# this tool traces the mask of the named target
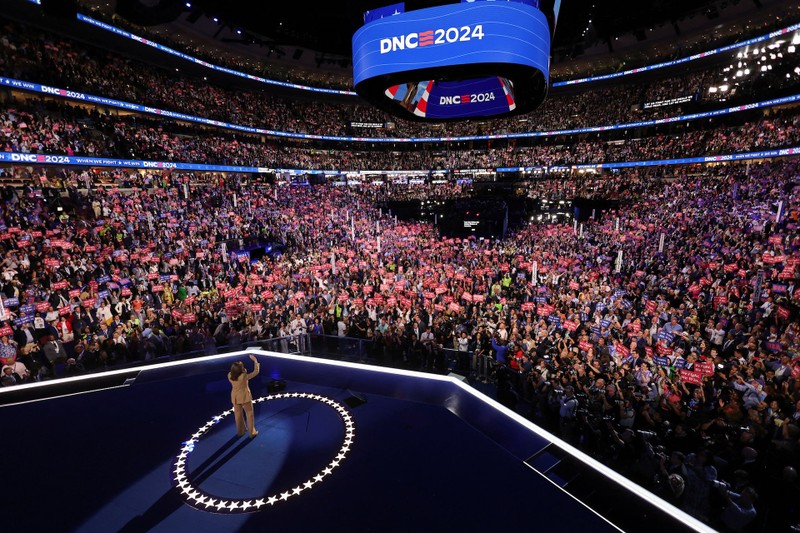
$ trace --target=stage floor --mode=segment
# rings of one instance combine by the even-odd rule
[[[289,495],[251,513],[189,505],[173,481],[176,458],[198,429],[230,408],[230,387],[223,373],[204,374],[141,382],[128,386],[0,408],[4,425],[6,513],[3,531],[70,531],[93,532],[126,531],[320,531],[606,531],[614,528],[479,431],[444,407],[364,392],[365,403],[347,409],[355,425],[353,443],[337,467],[297,494],[291,490],[316,477],[338,455],[347,431],[338,412],[325,403],[308,398],[282,398],[256,403],[257,438],[236,438],[233,416],[226,416],[195,440],[184,465],[192,486],[221,500]],[[311,393],[343,402],[356,391],[289,381],[285,392]],[[254,397],[266,397],[269,377],[263,374],[250,382]]]

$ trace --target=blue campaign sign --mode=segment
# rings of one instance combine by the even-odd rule
[[[373,21],[359,29],[353,37],[354,84],[358,84],[367,79],[405,71],[487,63],[503,63],[526,66],[538,69],[547,77],[549,70],[550,31],[546,17],[537,9],[529,5],[515,2],[477,2],[470,4],[452,4],[414,11]]]

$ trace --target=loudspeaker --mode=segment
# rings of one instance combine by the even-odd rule
[[[286,390],[286,381],[278,379],[276,380],[271,380],[268,386],[268,391],[271,393],[283,392],[282,391]]]
[[[344,403],[350,407],[350,408],[354,408],[364,404],[368,401],[363,395],[349,391],[348,391],[351,395],[344,399]]]

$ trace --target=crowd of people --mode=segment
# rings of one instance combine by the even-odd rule
[[[770,475],[783,476],[792,488],[800,435],[800,345],[796,283],[800,261],[798,162],[792,160],[748,165],[683,168],[663,180],[659,170],[629,170],[609,180],[626,188],[619,210],[586,221],[579,236],[572,225],[524,225],[503,240],[443,238],[432,224],[390,218],[356,187],[271,185],[240,176],[118,173],[129,189],[93,187],[90,173],[63,176],[75,214],[57,210],[37,186],[4,190],[1,228],[3,311],[8,319],[2,327],[3,385],[56,377],[169,354],[242,346],[245,341],[308,334],[326,334],[370,339],[374,355],[390,364],[441,371],[443,349],[462,350],[461,364],[467,371],[487,355],[494,362],[500,395],[529,406],[531,416],[704,520],[737,528],[709,495],[717,486],[729,488],[737,502],[771,494]],[[753,508],[752,517],[778,524],[797,519],[793,505]],[[282,242],[283,253],[251,259],[244,247],[271,242]],[[540,181],[541,195],[554,199],[575,192]],[[782,220],[777,222],[774,206],[783,200]],[[89,184],[85,197],[74,187]]]
[[[394,217],[379,203],[387,199],[487,201],[455,176],[414,184],[382,179],[377,183],[296,185],[252,175],[8,167],[0,173],[1,183],[23,182],[0,190],[0,358],[3,387],[175,356],[235,349],[250,341],[283,340],[283,349],[305,350],[306,335],[357,338],[369,344],[370,356],[381,363],[437,372],[446,372],[444,351],[455,351],[459,370],[477,373],[488,367],[501,400],[705,522],[727,531],[782,530],[799,523],[800,411],[800,176],[800,161],[786,158],[763,162],[543,175],[520,186],[524,196],[558,202],[577,198],[615,200],[614,210],[598,204],[596,215],[558,224],[519,222],[502,240],[444,236],[433,223]],[[670,158],[796,146],[800,140],[800,116],[792,109],[762,115],[744,124],[680,129],[639,138],[489,148],[384,150],[320,149],[133,115],[118,116],[91,108],[6,94],[0,116],[0,149],[4,151],[292,168],[374,170],[556,165]],[[0,39],[0,63],[14,76],[41,75],[46,81],[133,101],[171,107],[241,123],[273,120],[287,128],[339,131],[330,121],[381,119],[370,111],[316,102],[295,108],[253,92],[240,97],[218,86],[199,91],[193,82],[70,43],[39,37],[9,23]],[[602,88],[556,102],[536,116],[537,127],[553,128],[547,113],[567,124],[621,120],[635,99],[663,97],[662,91],[644,85],[619,88],[619,100]],[[688,89],[704,88],[701,74],[680,81]]]
[[[569,144],[510,145],[491,149],[426,147],[414,149],[407,145],[403,151],[382,150],[375,146],[362,150],[335,148],[315,148],[243,134],[236,135],[196,126],[161,121],[136,115],[116,116],[59,102],[30,100],[8,103],[0,113],[0,151],[64,155],[80,155],[241,166],[319,170],[440,170],[592,164],[726,154],[797,146],[800,142],[799,116],[794,108],[759,116],[757,120],[734,126],[699,124],[708,128],[687,131],[680,128],[674,133],[655,133],[646,137],[612,140],[577,140]]]
[[[471,121],[437,126],[395,118],[356,99],[341,101],[279,98],[257,90],[244,90],[239,86],[224,87],[186,77],[179,72],[169,71],[132,61],[123,57],[23,27],[15,23],[5,22],[0,40],[0,65],[10,77],[69,89],[230,123],[296,133],[365,137],[408,137],[455,136],[561,130],[622,123],[681,115],[687,108],[693,111],[719,107],[718,99],[725,98],[730,103],[749,103],[795,84],[797,78],[790,54],[773,62],[775,68],[763,72],[754,66],[752,74],[730,81],[730,91],[710,93],[709,88],[720,84],[730,76],[719,66],[680,76],[648,82],[637,80],[604,88],[585,87],[579,92],[560,93],[555,89],[540,108],[526,115],[493,121]],[[689,102],[643,109],[644,104],[672,99],[678,97],[690,97]],[[369,123],[382,126],[365,129],[351,126],[352,123]],[[731,61],[737,61],[735,52],[731,52]]]

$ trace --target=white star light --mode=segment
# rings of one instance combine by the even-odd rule
[[[295,392],[269,395],[252,400],[257,403],[271,400],[297,398],[315,400],[334,408],[341,418],[345,431],[343,443],[334,459],[320,472],[312,478],[285,492],[253,500],[234,499],[230,500],[215,499],[194,488],[187,477],[186,466],[190,454],[201,437],[224,418],[234,412],[232,408],[212,418],[197,430],[190,440],[183,443],[174,465],[175,483],[181,494],[185,496],[187,501],[197,507],[203,506],[207,509],[212,508],[222,512],[247,512],[251,509],[259,510],[266,505],[273,505],[280,501],[285,501],[311,488],[333,472],[346,457],[354,440],[354,423],[353,418],[347,408],[335,399],[312,393]]]

